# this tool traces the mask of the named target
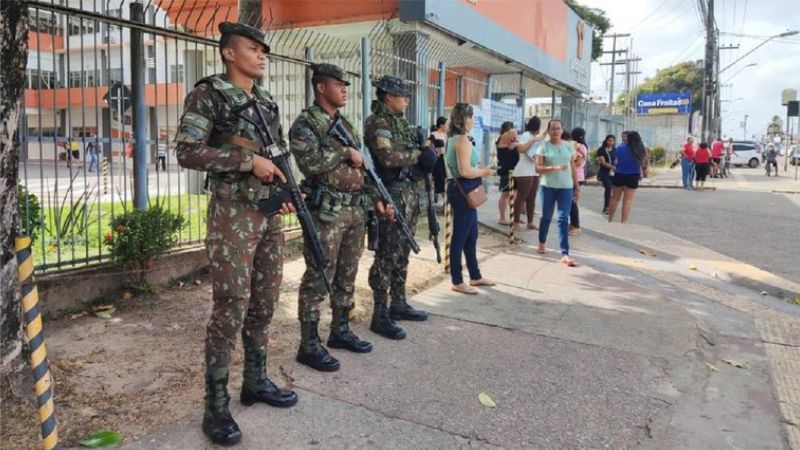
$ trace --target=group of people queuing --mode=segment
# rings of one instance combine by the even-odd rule
[[[682,185],[683,189],[705,191],[705,183],[708,178],[724,178],[729,176],[730,170],[731,156],[735,155],[732,137],[726,144],[719,136],[714,140],[710,146],[705,141],[697,145],[694,138],[689,136],[680,152],[680,160],[682,176]]]

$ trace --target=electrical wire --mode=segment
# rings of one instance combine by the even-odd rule
[[[669,2],[666,1],[662,1],[656,9],[646,16],[646,17],[639,21],[638,25],[636,25],[627,33],[633,33],[635,32],[643,26],[647,21],[649,19],[660,10],[661,10],[661,8]]]

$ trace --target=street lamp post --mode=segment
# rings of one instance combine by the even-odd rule
[[[721,73],[728,69],[740,61],[748,56],[756,50],[764,45],[770,41],[774,39],[779,38],[790,36],[800,33],[800,31],[796,30],[790,30],[770,37],[765,40],[750,50],[742,56],[718,72]]]
[[[748,115],[744,115],[743,130],[743,140],[747,141],[747,120],[749,116]]]

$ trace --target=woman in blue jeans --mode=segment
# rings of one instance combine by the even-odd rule
[[[444,156],[445,162],[451,176],[447,188],[447,198],[451,206],[453,221],[453,231],[450,243],[450,271],[453,291],[467,294],[477,294],[478,290],[473,286],[493,286],[493,282],[482,277],[478,265],[476,250],[478,230],[477,210],[467,206],[465,195],[481,185],[483,177],[491,176],[494,171],[488,168],[479,168],[480,155],[468,135],[475,123],[472,107],[465,103],[457,103],[451,113],[449,135]],[[469,284],[464,283],[461,264],[462,252],[465,256],[470,278]]]
[[[558,211],[558,227],[561,255],[561,262],[573,268],[577,263],[569,256],[569,216],[572,202],[579,199],[580,188],[577,182],[576,163],[576,154],[571,143],[562,140],[563,126],[560,120],[554,119],[548,122],[547,130],[550,140],[544,143],[540,148],[536,158],[536,171],[541,174],[542,198],[542,215],[540,220],[538,253],[545,254],[546,250],[545,246],[551,220],[556,206]]]

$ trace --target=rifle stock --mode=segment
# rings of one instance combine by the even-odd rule
[[[438,237],[440,228],[436,216],[434,202],[434,197],[431,180],[431,175],[426,175],[424,179],[427,198],[427,215],[430,237],[436,252],[437,263],[441,263],[441,252]]]

